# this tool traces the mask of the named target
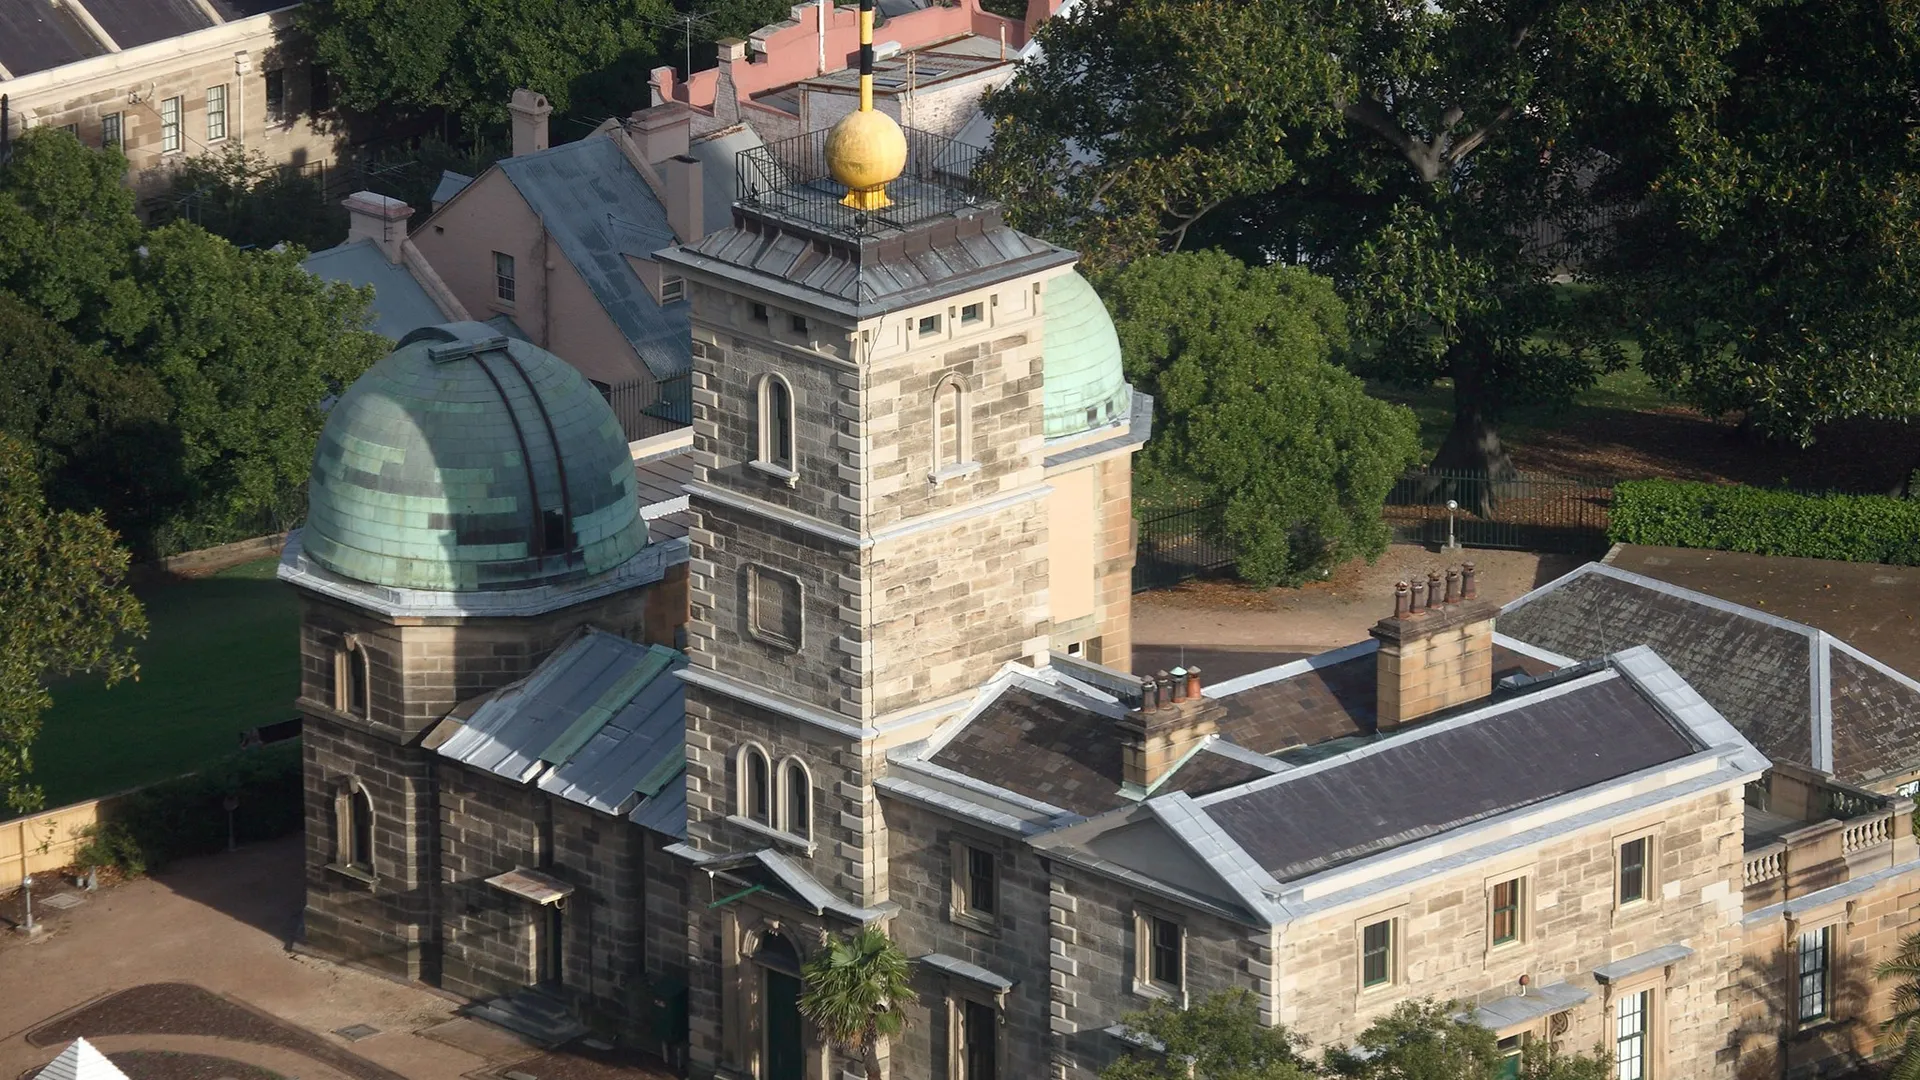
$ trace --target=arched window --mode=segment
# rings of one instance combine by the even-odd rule
[[[811,779],[804,765],[796,759],[789,758],[784,764],[782,778],[785,814],[783,824],[785,832],[798,836],[810,837],[812,789]]]
[[[935,392],[935,470],[957,466],[968,460],[967,429],[964,390],[958,378],[950,376],[939,384]]]
[[[767,374],[759,382],[759,432],[758,461],[790,472],[794,467],[794,409],[791,389],[782,377],[776,374]]]
[[[370,715],[370,687],[369,654],[363,646],[359,634],[343,635],[343,648],[335,651],[334,706],[337,711],[364,719]]]
[[[348,863],[354,867],[371,872],[373,845],[373,816],[370,797],[363,788],[355,787],[349,799],[349,813],[351,828],[351,841]]]
[[[767,755],[756,746],[748,746],[742,750],[740,762],[741,790],[740,813],[752,821],[769,827],[773,826],[772,811],[773,806],[771,769]]]

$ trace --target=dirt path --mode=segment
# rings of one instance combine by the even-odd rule
[[[1502,604],[1586,561],[1578,557],[1486,550],[1441,554],[1419,545],[1395,544],[1373,566],[1358,559],[1337,569],[1329,580],[1294,589],[1260,589],[1236,583],[1196,581],[1176,588],[1140,594],[1134,598],[1133,628],[1136,670],[1152,670],[1181,662],[1181,651],[1208,671],[1210,679],[1226,678],[1275,663],[1362,640],[1369,626],[1391,612],[1393,583],[1467,561],[1475,563],[1480,595]]]

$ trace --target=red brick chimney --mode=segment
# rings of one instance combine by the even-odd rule
[[[1431,572],[1425,578],[1396,584],[1393,615],[1378,622],[1369,632],[1379,643],[1377,666],[1377,730],[1388,731],[1435,712],[1488,697],[1492,691],[1492,638],[1497,605],[1478,599],[1474,564],[1466,563],[1445,573]]]
[[[1202,740],[1215,733],[1224,706],[1202,696],[1200,669],[1196,668],[1161,671],[1141,681],[1140,702],[1119,722],[1123,737],[1123,780],[1128,784],[1148,790],[1165,778]]]
[[[508,107],[511,119],[511,144],[512,156],[517,157],[547,149],[549,145],[549,118],[553,108],[545,97],[528,89],[523,88],[514,90]]]

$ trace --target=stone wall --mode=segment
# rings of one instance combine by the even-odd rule
[[[1522,975],[1536,988],[1564,982],[1593,994],[1572,1013],[1560,1043],[1568,1051],[1587,1051],[1603,1040],[1608,990],[1591,974],[1596,967],[1667,945],[1684,944],[1694,952],[1652,985],[1663,988],[1654,1023],[1665,1035],[1664,1076],[1697,1080],[1731,1076],[1730,994],[1741,951],[1742,791],[1723,788],[1447,873],[1422,876],[1416,887],[1337,906],[1289,925],[1283,933],[1276,963],[1279,1021],[1317,1042],[1349,1040],[1398,1002],[1424,996],[1481,1003],[1518,993]],[[1364,990],[1360,987],[1359,927],[1387,917],[1398,919],[1403,977],[1388,987]],[[1623,908],[1614,904],[1617,841],[1647,829],[1655,844],[1654,899]],[[1489,903],[1493,884],[1524,876],[1531,909],[1523,909],[1523,941],[1495,949],[1489,946]]]

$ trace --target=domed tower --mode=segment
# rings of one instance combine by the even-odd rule
[[[434,979],[435,945],[430,895],[436,874],[434,774],[423,736],[456,706],[521,679],[559,644],[587,625],[634,639],[670,644],[685,615],[678,552],[649,543],[627,442],[609,405],[573,367],[541,349],[470,322],[416,330],[346,390],[329,413],[314,456],[307,523],[288,540],[277,576],[297,587],[302,603],[300,710],[305,754],[308,903],[304,928],[313,947],[413,978]]]

